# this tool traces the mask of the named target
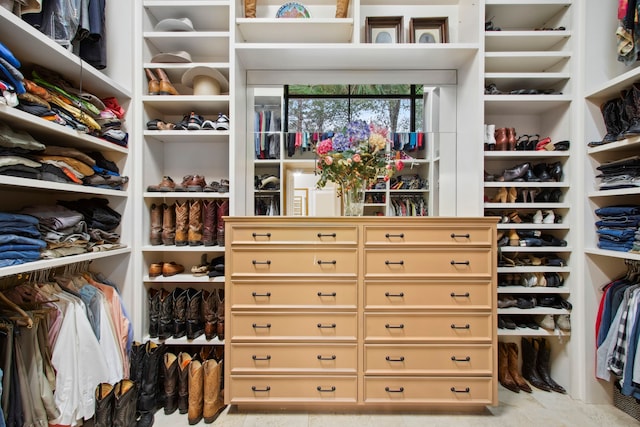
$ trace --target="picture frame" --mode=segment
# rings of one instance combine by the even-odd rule
[[[409,31],[410,43],[448,43],[448,17],[430,17],[428,18],[411,18]]]
[[[388,43],[402,43],[403,16],[396,16],[386,17],[376,16],[374,17],[366,17],[365,24],[365,43],[372,43],[383,44]]]

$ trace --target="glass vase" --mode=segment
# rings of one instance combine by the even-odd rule
[[[348,186],[342,186],[342,198],[343,216],[363,216],[365,195],[365,181],[359,181],[361,182],[352,183]]]

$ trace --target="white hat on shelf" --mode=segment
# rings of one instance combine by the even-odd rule
[[[193,88],[193,95],[219,95],[222,93],[228,93],[229,85],[227,80],[223,74],[218,69],[206,66],[198,66],[190,69],[183,74],[182,79],[182,83],[184,86]]]
[[[154,31],[162,32],[179,31],[195,31],[191,20],[186,17],[181,18],[170,18],[164,19],[158,22],[155,27]]]

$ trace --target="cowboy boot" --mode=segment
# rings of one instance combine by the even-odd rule
[[[202,364],[199,360],[193,359],[189,365],[189,382],[188,389],[189,387],[188,410],[188,421],[189,425],[197,424],[202,419],[203,413],[203,406],[204,402],[203,397],[203,373]]]
[[[149,332],[150,338],[157,338],[159,330],[160,303],[160,291],[154,288],[150,288],[148,292],[148,300],[149,322]]]
[[[214,246],[216,243],[216,202],[213,200],[202,200],[204,214],[203,215],[203,228],[202,243],[206,246]]]
[[[629,126],[623,133],[623,137],[626,138],[633,136],[640,135],[640,86],[636,82],[626,93],[624,100],[624,105],[627,116],[629,119]]]
[[[159,345],[151,341],[145,342],[145,351],[142,369],[141,382],[139,391],[138,404],[137,408],[140,413],[149,413],[153,414],[157,408],[158,397],[159,391],[158,380],[160,369],[160,362],[162,359],[165,348],[164,344]]]
[[[160,293],[160,312],[158,332],[158,338],[163,340],[169,338],[173,335],[175,329],[173,317],[173,293],[161,288]]]
[[[178,409],[180,414],[186,414],[188,411],[189,385],[189,366],[193,358],[188,353],[182,352],[178,354]]]
[[[151,212],[150,219],[151,223],[150,238],[150,244],[154,246],[163,244],[162,237],[163,221],[163,206],[159,206],[155,204],[151,204]]]
[[[229,200],[224,200],[217,205],[216,226],[217,238],[217,242],[219,246],[225,246],[225,226],[223,216],[229,215]]]
[[[141,380],[142,364],[144,359],[145,347],[141,342],[133,341],[131,349],[129,359],[130,366],[129,373],[130,371],[129,379],[133,380],[139,387]]]
[[[183,202],[176,202],[175,206],[176,214],[176,222],[175,245],[178,246],[186,246],[188,243],[188,237],[189,209],[188,200]]]
[[[222,364],[212,359],[204,360],[203,367],[204,385],[203,389],[204,397],[203,414],[204,422],[208,424],[214,422],[215,420],[225,407],[224,403],[221,397],[221,387],[220,380],[222,372]]]
[[[536,340],[534,338],[534,348],[536,345],[538,350],[537,355],[537,369],[542,380],[554,391],[565,394],[566,390],[552,379],[550,375],[550,349],[545,339],[543,337]]]
[[[191,340],[195,339],[204,333],[204,326],[202,318],[202,290],[197,290],[193,288],[189,288],[187,291],[187,316],[186,314],[187,324],[186,329],[187,339]]]
[[[164,413],[168,415],[174,413],[178,408],[178,362],[177,357],[174,353],[166,352],[164,356],[163,366],[164,370],[164,388],[165,398]]]
[[[148,95],[158,95],[160,91],[160,83],[156,77],[150,69],[145,69],[146,74],[148,79]]]
[[[519,393],[520,389],[512,377],[508,368],[508,358],[507,351],[505,343],[499,341],[498,346],[498,375],[499,383],[506,388],[514,392]]]
[[[138,398],[138,391],[136,383],[133,381],[128,379],[124,379],[115,384],[114,389],[114,400],[113,427],[136,427],[136,405]]]
[[[537,371],[537,350],[529,339],[522,337],[521,340],[522,355],[523,359],[522,370],[522,376],[535,387],[544,391],[551,391],[551,388],[541,379],[539,374]]]
[[[202,294],[202,301],[203,315],[205,323],[204,326],[204,330],[205,338],[209,340],[213,339],[216,335],[216,331],[217,327],[216,318],[217,309],[216,302],[216,295],[215,291],[211,292],[205,290]]]
[[[508,369],[511,376],[520,389],[521,390],[529,393],[533,392],[531,388],[521,375],[518,368],[518,348],[517,344],[512,342],[513,343],[506,343],[506,349],[508,357]]]
[[[164,70],[158,68],[156,71],[160,80],[159,85],[159,95],[179,95],[178,91],[174,88]]]
[[[95,406],[94,427],[111,427],[113,424],[113,416],[112,418],[114,402],[114,387],[108,383],[101,383],[96,387],[95,394]]]
[[[225,293],[224,289],[218,289],[213,293],[215,293],[216,305],[216,321],[217,323],[216,328],[218,339],[223,342],[225,335],[225,304],[224,300],[225,296]]]
[[[336,5],[336,11],[335,18],[346,18],[347,16],[348,8],[349,4],[349,0],[337,0]]]
[[[174,302],[173,311],[174,328],[173,335],[174,338],[180,338],[186,336],[186,323],[187,301],[187,291],[180,288],[176,288],[173,292],[173,298]]]
[[[191,202],[189,210],[188,242],[190,246],[197,246],[202,245],[203,231],[203,225],[202,218],[203,220],[202,209],[202,201],[198,199]]]
[[[176,209],[174,204],[168,206],[163,203],[164,211],[162,225],[162,234],[161,236],[163,245],[175,245],[176,225]]]
[[[495,151],[508,151],[509,143],[507,133],[507,128],[496,128],[494,138],[496,142],[495,145]]]
[[[255,0],[244,0],[245,5],[244,6],[245,14],[245,18],[256,18],[256,5],[257,1]]]

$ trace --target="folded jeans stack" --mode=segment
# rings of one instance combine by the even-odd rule
[[[636,240],[636,236],[640,222],[640,205],[621,205],[604,207],[595,210],[596,215],[600,218],[595,224],[597,228],[598,242],[598,247],[602,249],[627,252],[637,247],[640,249],[640,240]]]
[[[14,213],[0,212],[0,267],[4,267],[13,265],[17,265],[38,260],[41,256],[41,250],[46,247],[46,242],[42,239],[38,230],[38,219],[30,215]]]
[[[601,173],[595,177],[601,179],[599,189],[604,190],[627,188],[632,188],[640,186],[640,156],[633,156],[605,163],[597,167]]]

